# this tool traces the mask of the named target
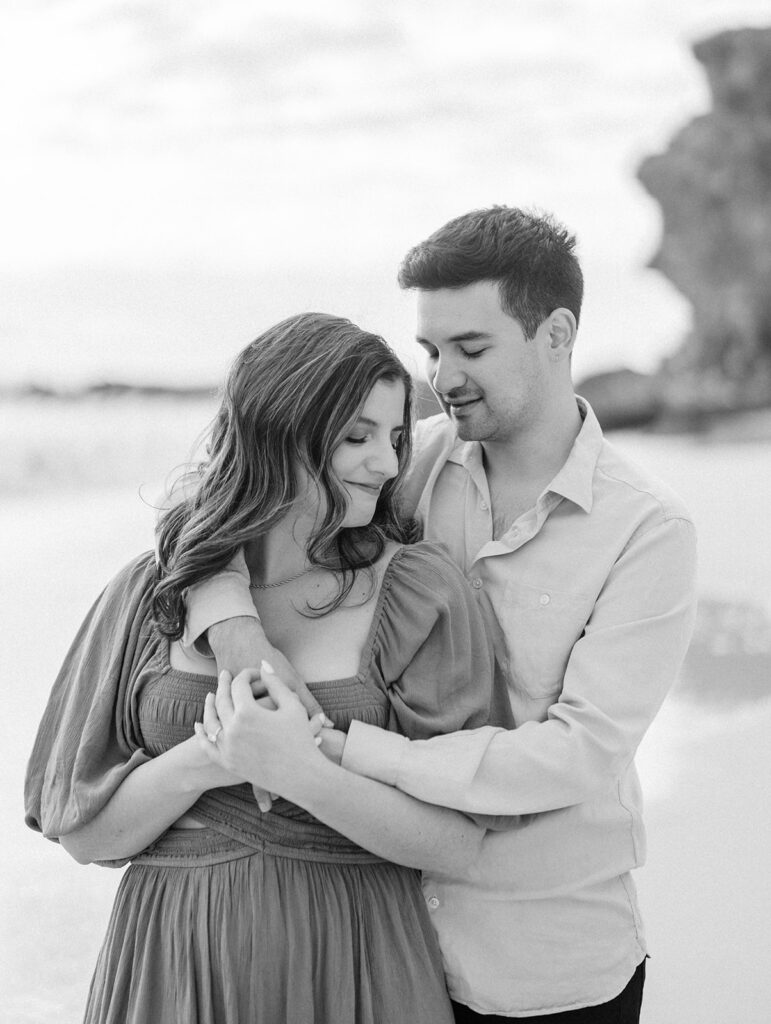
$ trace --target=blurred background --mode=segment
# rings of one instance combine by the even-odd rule
[[[308,308],[338,313],[384,335],[416,373],[413,297],[396,288],[396,269],[405,250],[458,212],[499,202],[552,211],[577,234],[588,290],[574,363],[577,378],[616,444],[678,489],[694,512],[701,543],[699,623],[684,673],[638,755],[648,803],[649,863],[638,875],[651,953],[644,1024],[766,1024],[771,995],[766,959],[771,831],[767,807],[771,713],[771,549],[768,522],[771,440],[771,16],[767,0],[630,0],[616,5],[594,0],[326,0],[190,0],[186,4],[113,0],[32,0],[0,11],[0,376],[2,673],[6,762],[0,793],[7,823],[0,964],[5,1018],[14,1024],[78,1021],[119,873],[79,865],[22,826],[23,769],[53,677],[81,620],[100,588],[131,555],[152,545],[153,506],[171,469],[188,458],[216,407],[216,389],[236,351],[274,321]]]

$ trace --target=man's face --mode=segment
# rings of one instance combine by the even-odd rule
[[[442,406],[452,420],[461,439],[504,443],[517,438],[537,418],[548,382],[547,328],[542,324],[534,339],[527,340],[519,323],[501,309],[497,283],[484,281],[461,288],[418,292],[418,315],[417,340],[426,352],[428,379]]]

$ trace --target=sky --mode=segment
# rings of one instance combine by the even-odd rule
[[[30,0],[0,9],[0,383],[28,381],[62,385],[107,379],[176,384],[218,382],[234,353],[269,324],[306,308],[343,314],[384,335],[410,364],[414,357],[413,296],[399,292],[394,279],[400,258],[411,245],[463,210],[504,203],[552,211],[577,233],[588,289],[575,363],[577,375],[624,365],[647,371],[676,346],[688,328],[689,308],[667,281],[646,267],[661,232],[657,206],[634,179],[642,157],[663,150],[676,130],[709,107],[704,75],[688,49],[695,39],[728,28],[771,23],[768,0],[623,0],[324,0],[188,0],[184,3],[137,0]]]

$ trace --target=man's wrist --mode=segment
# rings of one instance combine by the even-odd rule
[[[248,667],[257,667],[263,659],[268,660],[273,649],[269,643],[259,620],[248,616],[234,616],[212,624],[207,631],[207,639],[220,671],[226,669],[234,673]]]
[[[251,629],[257,636],[264,634],[259,618],[246,615],[236,615],[221,620],[210,625],[205,634],[211,643],[213,638],[216,644],[223,637],[229,638],[244,628]]]
[[[357,774],[366,776],[392,786],[397,785],[402,758],[406,751],[409,741],[405,736],[354,720],[349,728],[341,760],[341,767]]]

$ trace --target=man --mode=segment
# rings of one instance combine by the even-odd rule
[[[409,252],[400,269],[399,284],[418,291],[418,342],[427,354],[428,378],[445,412],[418,424],[408,498],[424,520],[426,538],[443,541],[474,587],[495,645],[497,670],[505,675],[516,729],[487,728],[416,742],[355,722],[341,751],[343,767],[401,788],[423,800],[478,814],[521,815],[519,828],[487,833],[479,859],[464,880],[425,876],[425,895],[439,937],[457,1020],[639,1021],[646,949],[631,871],[645,861],[645,845],[634,753],[679,670],[691,634],[694,606],[695,544],[692,523],[677,496],[622,457],[605,440],[590,407],[573,393],[570,364],[582,299],[582,277],[571,235],[550,218],[500,206],[456,218]],[[243,616],[209,630],[212,646],[223,664],[245,658],[254,640],[246,587],[233,572],[216,580],[220,597],[207,596],[205,584],[189,603],[192,633],[233,615]]]

